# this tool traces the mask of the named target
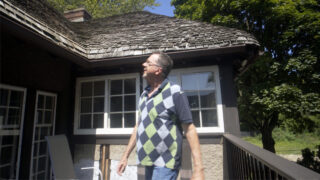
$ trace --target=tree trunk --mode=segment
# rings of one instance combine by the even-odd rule
[[[266,128],[261,131],[262,135],[262,138],[263,148],[271,152],[275,153],[275,142],[272,136],[272,132],[274,128],[267,127],[269,128]]]

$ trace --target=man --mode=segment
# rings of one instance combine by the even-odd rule
[[[178,175],[179,169],[181,165],[182,151],[182,142],[183,138],[182,129],[190,145],[193,161],[193,172],[192,179],[204,179],[203,167],[202,164],[199,141],[195,126],[194,126],[190,109],[186,95],[181,91],[181,87],[172,83],[166,79],[173,65],[171,58],[168,55],[161,52],[155,52],[143,64],[144,71],[143,76],[147,82],[148,86],[141,95],[139,102],[139,119],[132,134],[127,147],[117,167],[117,173],[121,176],[124,171],[127,164],[128,158],[135,145],[137,145],[138,162],[145,167],[145,176],[147,180],[175,180]]]

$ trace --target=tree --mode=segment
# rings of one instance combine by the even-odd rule
[[[302,159],[299,158],[297,161],[297,163],[316,172],[320,173],[320,145],[317,145],[317,152],[313,151],[312,151],[308,148],[303,149],[302,152]]]
[[[60,12],[62,13],[67,10],[70,10],[78,8],[83,7],[91,14],[93,18],[100,18],[114,15],[132,12],[138,11],[142,11],[145,7],[152,7],[159,6],[159,4],[155,2],[157,1],[155,0],[47,0],[48,2]]]
[[[237,84],[239,93],[238,102],[241,121],[246,123],[256,130],[261,131],[263,147],[271,152],[275,152],[275,143],[272,137],[272,132],[275,127],[284,124],[288,124],[291,129],[297,131],[301,131],[306,128],[312,130],[315,124],[314,117],[319,117],[320,111],[320,64],[319,60],[320,56],[320,0],[254,0],[172,0],[172,3],[175,7],[175,16],[188,19],[205,21],[217,25],[222,25],[242,29],[247,31],[255,36],[261,44],[261,51],[264,51],[264,55],[260,56],[256,61],[242,76],[238,78]]]

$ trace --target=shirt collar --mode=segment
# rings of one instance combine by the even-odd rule
[[[166,86],[169,81],[167,78],[165,79],[164,79],[160,86],[156,92],[156,93],[153,94],[152,96],[153,96],[157,94],[162,91],[162,89]],[[149,85],[145,88],[144,92],[145,91],[147,95],[148,93],[151,89],[150,85]]]

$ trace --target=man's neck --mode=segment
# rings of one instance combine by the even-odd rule
[[[156,78],[152,80],[147,81],[149,82],[148,83],[150,87],[149,97],[158,89],[164,80],[164,78]]]

